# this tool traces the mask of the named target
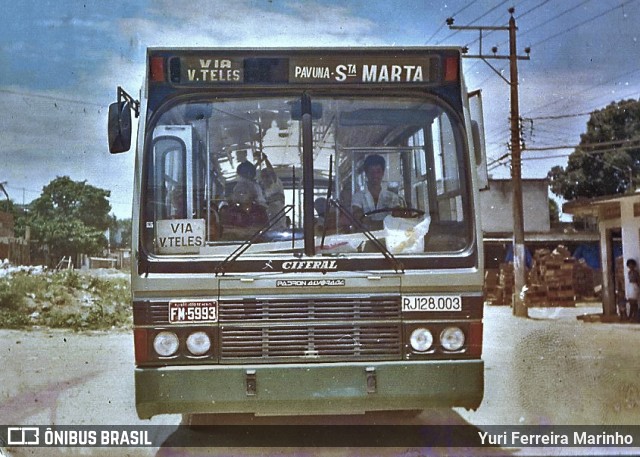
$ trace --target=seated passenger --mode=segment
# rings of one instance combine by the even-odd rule
[[[401,207],[401,199],[397,194],[388,190],[383,182],[383,178],[385,173],[386,161],[381,155],[370,155],[365,159],[363,168],[365,173],[367,182],[365,190],[355,192],[352,199],[352,212],[355,218],[360,221],[367,227],[377,229],[382,228],[382,220],[391,213],[390,209]],[[371,211],[387,209],[390,210],[373,214],[365,218],[364,216]]]
[[[267,220],[266,208],[267,204],[262,190],[255,180],[256,174],[255,166],[249,162],[243,162],[238,165],[236,170],[238,178],[230,199],[231,207],[228,209],[229,215],[224,221],[233,225],[243,225],[264,224]]]

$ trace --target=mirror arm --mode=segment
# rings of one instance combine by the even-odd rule
[[[129,94],[120,86],[118,86],[117,91],[117,99],[118,103],[125,101],[129,103],[134,113],[136,118],[138,118],[140,113],[140,101],[136,100]]]

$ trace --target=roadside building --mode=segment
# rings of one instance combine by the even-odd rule
[[[619,297],[624,292],[624,288],[616,287],[616,282],[626,284],[628,279],[623,266],[627,259],[633,258],[640,264],[640,192],[630,194],[576,200],[563,204],[563,212],[579,217],[593,217],[597,219],[598,234],[600,243],[600,254],[602,269],[602,285],[603,315],[612,317],[616,315],[616,291]],[[618,264],[616,269],[616,259]]]
[[[562,223],[551,220],[548,183],[546,179],[524,179],[523,184],[523,201],[526,274],[525,273],[526,289],[525,302],[527,306],[575,306],[576,301],[595,299],[600,276],[599,239],[595,223],[582,225],[579,230],[574,223]],[[485,299],[490,303],[498,305],[511,305],[515,291],[512,247],[513,241],[513,189],[511,180],[491,179],[489,183],[489,189],[480,193],[480,210],[482,215],[483,243],[485,254]]]
[[[10,213],[0,211],[0,262],[6,258],[12,263],[18,265],[26,265],[30,264],[29,242],[28,237],[24,238],[19,238],[15,237],[14,226],[14,216]]]
[[[598,236],[595,225],[586,225],[577,230],[574,224],[566,223],[552,223],[550,218],[548,181],[544,179],[522,179],[525,244],[528,253],[527,257],[531,258],[537,249],[554,249],[559,245],[565,246],[572,254],[578,250],[582,251],[588,248],[597,250]],[[480,193],[480,204],[485,252],[485,268],[496,269],[499,265],[510,259],[513,239],[513,216],[512,181],[507,179],[489,179],[489,189]],[[597,268],[597,264],[592,264],[592,268]]]

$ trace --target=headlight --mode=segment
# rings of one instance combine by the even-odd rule
[[[433,337],[430,331],[426,329],[422,328],[417,328],[411,333],[410,342],[411,346],[415,351],[420,352],[424,352],[428,350],[432,345],[433,341]]]
[[[158,355],[165,357],[171,356],[177,352],[179,345],[179,341],[177,335],[174,333],[166,331],[162,331],[157,334],[154,339],[153,345],[154,349]]]
[[[189,335],[186,342],[187,348],[192,355],[198,356],[202,355],[208,352],[211,347],[211,341],[209,337],[206,333],[202,331],[198,331],[193,333]]]
[[[441,332],[440,337],[440,342],[443,348],[448,351],[457,351],[461,349],[464,345],[465,341],[465,336],[463,332],[460,328],[456,327],[447,327]]]

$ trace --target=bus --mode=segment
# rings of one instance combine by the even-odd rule
[[[132,291],[136,410],[141,419],[163,414],[243,414],[273,416],[364,414],[377,411],[418,411],[433,407],[478,408],[484,392],[483,331],[483,256],[478,197],[486,176],[480,93],[468,94],[462,76],[462,49],[450,47],[231,49],[150,48],[147,52],[145,82],[138,101],[121,88],[109,111],[109,147],[112,154],[130,150],[135,115],[138,119],[134,182],[131,285]]]

